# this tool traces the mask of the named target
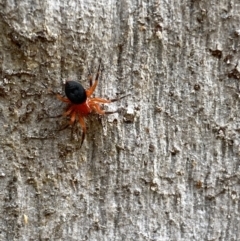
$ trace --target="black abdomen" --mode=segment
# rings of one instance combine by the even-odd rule
[[[82,85],[78,82],[74,81],[67,81],[65,85],[65,93],[68,99],[74,104],[80,104],[84,103],[87,99],[86,91],[85,90]]]

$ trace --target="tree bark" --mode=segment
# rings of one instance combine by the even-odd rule
[[[0,53],[1,72],[0,87],[0,117],[1,153],[0,177],[1,199],[0,240],[99,240],[136,240],[141,241],[184,240],[240,240],[239,220],[240,216],[240,142],[239,99],[240,88],[239,39],[240,5],[238,0],[222,1],[193,0],[145,1],[124,0],[116,1],[101,0],[37,1],[24,0],[20,1],[0,1],[1,48]],[[104,69],[94,96],[111,99],[130,93],[126,98],[104,106],[107,111],[119,110],[116,114],[102,116],[92,115],[87,118],[87,138],[80,149],[81,129],[77,126],[59,131],[66,121],[65,117],[51,118],[63,114],[65,105],[46,89],[44,85],[56,92],[62,93],[64,80],[78,80],[88,89],[88,68],[95,74],[100,60]]]

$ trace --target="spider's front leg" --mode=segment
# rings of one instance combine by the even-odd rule
[[[90,88],[92,85],[92,74],[88,66],[88,76]]]
[[[92,75],[90,74],[90,70],[89,72],[89,76],[90,88],[87,90],[86,91],[87,97],[90,97],[93,93],[95,90],[98,83],[99,78],[101,70],[100,71],[101,65],[101,60],[98,67],[98,69],[95,80],[92,86]]]
[[[61,101],[66,103],[70,103],[69,99],[58,94],[56,94],[58,100],[59,99]]]

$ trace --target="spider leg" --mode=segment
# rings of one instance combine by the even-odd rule
[[[70,123],[68,124],[73,125],[74,121],[75,123],[76,117],[76,112],[73,111],[71,114]]]
[[[57,94],[44,83],[42,82],[41,84],[47,89],[49,93],[56,95]]]
[[[63,116],[67,116],[71,114],[72,110],[72,108],[70,108],[65,112],[64,111]]]
[[[65,125],[61,127],[58,131],[61,131],[66,129],[69,125],[69,123],[66,123]]]
[[[87,90],[86,89],[87,97],[90,97],[93,93],[95,90],[96,86],[97,86],[100,73],[101,61],[100,61],[98,69],[95,80],[93,85],[92,86],[90,81],[90,83],[91,87]]]
[[[124,98],[130,95],[131,94],[127,94],[127,95],[121,97],[108,100],[107,99],[99,98],[91,98],[91,100],[90,101],[102,103],[108,103],[115,102]]]
[[[92,103],[91,106],[91,107],[94,111],[95,112],[98,114],[103,115],[105,114],[105,111],[101,109],[100,105],[96,103]]]
[[[118,110],[114,111],[105,111],[105,114],[113,114],[118,112]]]
[[[131,94],[128,94],[121,97],[112,99],[111,98],[110,102],[114,102],[122,99],[130,95]]]
[[[66,124],[61,128],[60,127],[59,131],[65,130],[69,125],[73,125],[74,121],[75,123],[76,117],[76,113],[71,111],[73,110],[71,108],[62,115],[66,116],[71,115],[70,120],[70,122]]]
[[[92,86],[92,74],[88,66],[88,76],[90,87]]]
[[[69,99],[58,94],[56,95],[59,100],[66,103],[70,103]]]
[[[110,100],[109,100],[101,98],[92,98],[91,97],[90,102],[94,102],[105,103],[109,103],[112,101]]]
[[[63,97],[55,92],[51,89],[44,83],[41,84],[48,90],[48,92],[54,95],[60,100],[64,102],[70,103],[69,102],[69,100],[67,98]]]
[[[98,103],[105,104],[105,103],[109,103],[117,101],[130,95],[131,94],[127,94],[127,95],[117,98],[109,100],[100,98],[91,98],[90,100],[90,104],[93,110],[97,113],[102,115],[105,114],[111,114],[119,112],[117,111],[119,110],[113,111],[105,111],[101,109]]]
[[[85,122],[83,117],[79,116],[79,122],[81,126],[82,130],[82,138],[80,146],[80,149],[85,139],[86,129],[86,127]]]

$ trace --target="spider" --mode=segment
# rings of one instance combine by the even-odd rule
[[[81,147],[84,141],[86,132],[86,128],[85,119],[88,115],[92,113],[96,113],[100,115],[116,113],[118,111],[108,112],[104,111],[101,107],[102,104],[106,104],[122,99],[128,95],[123,96],[119,98],[109,100],[97,97],[91,97],[95,90],[97,86],[100,73],[101,62],[100,61],[94,83],[92,83],[92,76],[89,71],[89,78],[90,86],[86,91],[83,87],[79,82],[73,81],[67,81],[65,85],[65,93],[66,97],[61,95],[57,94],[57,98],[61,101],[67,103],[68,105],[65,112],[64,111],[63,116],[70,117],[70,121],[68,125],[64,129],[71,124],[71,126],[78,121],[82,129],[82,137],[80,147]]]

